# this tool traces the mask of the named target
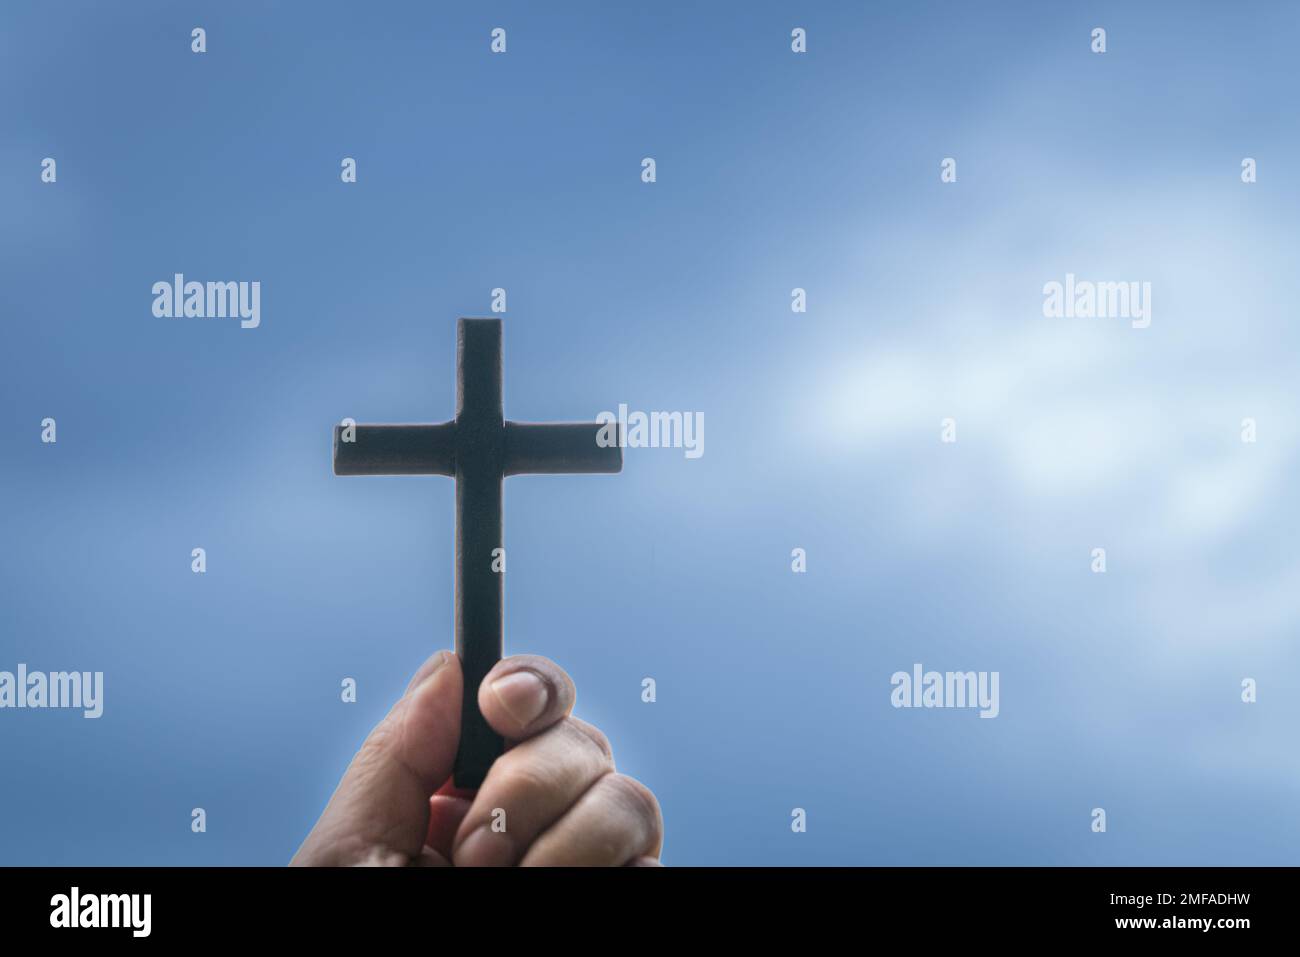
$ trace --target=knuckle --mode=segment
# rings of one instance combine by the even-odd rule
[[[385,763],[395,751],[400,735],[392,718],[388,717],[379,723],[365,739],[354,756],[352,766],[363,771]]]
[[[503,764],[499,769],[494,790],[499,789],[499,793],[505,796],[525,795],[548,792],[557,786],[557,775],[555,770],[543,763],[535,760],[520,759]]]
[[[602,784],[614,794],[615,799],[644,821],[652,833],[657,836],[661,829],[662,818],[659,803],[651,790],[638,780],[627,775],[614,773],[603,778]]]
[[[595,746],[608,764],[612,766],[613,762],[612,748],[606,735],[596,727],[578,719],[570,717],[566,721],[566,726],[576,733],[576,736],[586,744]]]

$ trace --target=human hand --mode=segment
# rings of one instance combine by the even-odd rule
[[[400,699],[362,745],[318,821],[290,864],[310,866],[450,866],[517,865],[658,866],[664,828],[656,797],[636,779],[616,773],[609,743],[598,729],[570,715],[576,693],[571,678],[553,662],[538,656],[514,656],[498,662],[479,687],[478,704],[487,722],[507,740],[507,751],[494,763],[478,792],[463,792],[452,787],[451,776],[459,738],[462,680],[459,658],[442,650],[423,664]]]

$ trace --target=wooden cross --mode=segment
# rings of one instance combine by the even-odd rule
[[[618,473],[622,467],[622,441],[617,425],[604,426],[615,441],[604,446],[597,443],[601,423],[521,423],[503,420],[501,320],[461,318],[457,330],[457,399],[455,420],[438,424],[392,425],[354,425],[352,441],[345,441],[346,427],[334,427],[334,471],[336,475],[414,474],[452,476],[456,482],[455,574],[455,646],[464,674],[461,733],[453,783],[460,788],[477,788],[503,747],[502,739],[488,726],[476,701],[481,681],[502,655],[503,572],[499,572],[503,543],[502,486],[504,476],[526,473]]]

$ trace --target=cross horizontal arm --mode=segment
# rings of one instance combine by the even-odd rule
[[[344,427],[336,425],[334,431],[334,474],[339,475],[415,474],[454,476],[456,471],[456,427],[454,421],[440,424],[395,425],[354,425],[354,441],[343,442]]]
[[[622,468],[622,448],[617,424],[583,423],[520,423],[506,421],[505,427],[504,475],[531,473],[619,473]],[[603,428],[613,443],[603,447],[597,440]]]

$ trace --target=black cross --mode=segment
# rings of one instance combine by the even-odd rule
[[[455,420],[438,424],[396,425],[355,425],[354,441],[344,441],[345,426],[334,427],[334,471],[336,475],[409,474],[453,476],[456,481],[455,645],[464,673],[461,734],[454,774],[456,787],[477,788],[503,747],[502,739],[487,724],[476,705],[480,682],[502,655],[503,574],[493,570],[495,550],[503,547],[502,481],[505,476],[526,473],[618,473],[622,467],[622,443],[616,423],[607,426],[608,445],[597,444],[601,423],[520,423],[503,420],[501,320],[461,318],[457,334],[457,399]]]

